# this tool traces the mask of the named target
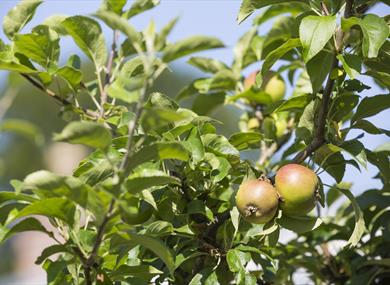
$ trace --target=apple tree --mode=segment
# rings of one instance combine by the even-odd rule
[[[239,24],[256,11],[252,26],[238,41],[232,51],[232,60],[228,63],[194,54],[200,51],[225,47],[219,39],[206,36],[193,36],[174,42],[166,40],[177,22],[175,18],[160,29],[152,21],[140,32],[131,25],[132,18],[158,5],[159,0],[137,0],[128,5],[126,0],[105,0],[94,14],[71,16],[53,15],[28,31],[24,28],[41,4],[42,0],[22,0],[3,18],[3,29],[8,41],[0,43],[0,69],[18,74],[61,106],[61,115],[68,123],[52,140],[88,146],[92,151],[74,170],[72,176],[63,176],[44,170],[29,174],[23,181],[11,180],[14,192],[0,191],[0,242],[24,231],[40,231],[53,239],[54,244],[46,248],[35,262],[47,270],[47,284],[294,284],[302,270],[314,284],[385,284],[390,281],[390,187],[389,143],[370,150],[359,140],[364,134],[389,136],[389,131],[374,125],[368,118],[390,108],[390,67],[389,18],[370,13],[370,9],[379,2],[388,7],[389,1],[244,0],[238,13]],[[164,94],[154,91],[154,83],[173,61],[189,55],[188,63],[208,75],[195,80],[176,94]],[[364,169],[368,165],[377,168],[376,178],[382,186],[377,189],[359,189],[359,196],[351,190],[351,184],[342,179],[350,167]],[[217,132],[220,122],[212,118],[212,109],[227,104],[240,110],[239,131],[227,137]],[[59,60],[63,37],[71,38],[94,68],[93,80],[87,80],[80,55],[71,55],[65,63]],[[371,87],[361,81],[365,76],[384,92],[363,97]],[[282,229],[295,233],[289,241],[279,242]],[[112,29],[112,40],[106,40],[102,32],[102,24]],[[272,27],[265,35],[260,28],[272,19]],[[324,173],[334,181],[329,184],[322,183]],[[260,150],[256,156],[243,155],[250,150]],[[43,225],[41,216],[48,220],[50,227]]]

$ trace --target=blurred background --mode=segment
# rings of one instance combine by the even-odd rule
[[[10,183],[11,179],[23,179],[28,173],[42,169],[46,169],[62,175],[69,175],[81,159],[87,155],[87,150],[80,146],[51,142],[52,134],[61,130],[65,122],[60,113],[60,106],[55,102],[26,82],[20,76],[0,71],[0,190],[13,190]],[[161,27],[174,17],[179,16],[180,20],[169,38],[171,42],[193,35],[201,34],[218,37],[225,43],[226,48],[199,53],[203,56],[213,57],[230,64],[232,60],[234,43],[251,27],[251,18],[240,25],[235,22],[241,0],[162,0],[158,7],[132,19],[132,24],[140,30],[144,28],[151,19],[155,20],[157,28]],[[34,266],[34,261],[41,251],[50,242],[44,235],[37,233],[25,233],[12,239],[0,248],[0,284],[45,284],[45,274],[38,266]],[[38,9],[34,18],[23,31],[28,31],[48,17],[55,14],[70,15],[94,13],[99,7],[102,1],[86,0],[81,1],[67,0],[46,0]],[[186,63],[187,57],[176,62],[171,66],[172,72],[166,72],[158,82],[156,89],[174,97],[179,90],[194,79],[204,75]],[[348,167],[344,180],[353,183],[352,191],[356,194],[368,189],[378,187],[379,183],[373,177],[377,173],[369,166],[360,173],[356,169]],[[210,115],[225,123],[220,128],[220,132],[227,135],[238,131],[237,123],[241,112],[236,107],[224,106],[213,111]],[[81,52],[69,38],[61,39],[61,57],[63,61],[75,52],[82,57]],[[374,148],[388,141],[385,136],[365,135],[361,140],[366,147]],[[386,111],[370,119],[374,124],[385,129],[390,129],[390,111]],[[362,75],[360,80],[374,88],[364,92],[361,96],[372,96],[386,92]],[[0,22],[8,11],[17,4],[17,0],[0,0]],[[383,16],[389,13],[387,6],[378,4],[370,12]],[[260,64],[254,64],[245,70],[245,75],[259,68]],[[333,184],[332,179],[323,173],[321,177],[326,184]],[[266,33],[272,23],[262,26],[261,34]],[[110,31],[103,26],[107,40],[112,38]],[[257,157],[258,153],[246,153],[245,157]],[[285,232],[281,240],[287,240],[291,233]],[[3,41],[8,42],[1,29],[0,37]],[[85,63],[84,69],[86,77],[90,68]],[[287,96],[292,93],[292,88],[288,85]],[[357,131],[349,136],[353,137],[359,135]]]

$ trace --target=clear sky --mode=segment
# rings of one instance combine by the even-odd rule
[[[252,17],[240,25],[235,22],[241,0],[162,0],[160,5],[154,9],[134,18],[131,23],[139,29],[143,29],[152,18],[156,22],[156,26],[160,28],[172,18],[179,16],[180,20],[169,39],[173,41],[197,34],[216,36],[226,43],[226,48],[201,53],[230,63],[232,59],[232,48],[239,37],[250,28]],[[71,15],[80,14],[90,14],[97,10],[102,1],[86,0],[81,1],[69,0],[46,0],[38,9],[33,21],[27,26],[26,31],[31,27],[38,24],[50,15],[57,14]],[[380,186],[378,182],[370,178],[377,172],[370,166],[367,171],[363,169],[361,173],[354,168],[348,166],[347,173],[344,180],[355,182],[354,192],[358,193],[365,189]],[[383,135],[367,135],[360,140],[367,148],[373,148],[386,142],[388,138]],[[370,120],[380,128],[390,129],[390,111],[385,111]],[[62,58],[66,58],[71,53],[82,54],[70,40],[66,39],[63,45]],[[0,19],[19,1],[13,0],[0,0]],[[383,16],[390,13],[389,7],[379,3],[371,12]],[[175,64],[183,66],[187,72],[193,72],[194,77],[202,74],[190,66],[185,66],[185,58]],[[365,92],[362,96],[372,96],[386,92],[374,86],[371,90]],[[6,79],[6,73],[0,71],[0,85]],[[365,83],[372,86],[372,82],[361,75],[361,80]],[[333,181],[324,174],[320,176],[329,184]],[[270,23],[261,28],[260,33],[263,33],[269,29]],[[111,38],[107,28],[104,28],[107,40]],[[361,132],[357,131],[350,134],[350,139],[356,136]],[[258,67],[252,66],[245,71],[246,74]],[[6,41],[3,31],[0,31],[0,38]],[[291,92],[290,86],[287,92]]]

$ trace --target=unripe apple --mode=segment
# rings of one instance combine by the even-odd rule
[[[287,164],[278,170],[275,177],[275,186],[277,191],[281,197],[281,207],[283,214],[290,215],[304,215],[311,211],[314,208],[316,200],[315,195],[318,183],[318,177],[312,170],[299,164]]]
[[[285,94],[286,86],[285,88],[285,83],[281,76],[272,71],[269,71],[264,77],[260,89],[269,95],[271,96],[272,102],[278,101],[283,99]],[[255,72],[250,73],[244,82],[244,89],[248,89],[254,85],[255,85],[256,81],[256,76],[258,72],[259,71],[253,71]]]
[[[273,219],[277,211],[279,201],[277,192],[275,188],[268,181],[256,180],[247,180],[241,184],[236,196],[236,204],[239,211],[245,220],[251,223],[258,224],[263,224],[268,222]]]
[[[276,74],[272,72],[271,72],[265,76],[263,80],[263,84],[262,87],[266,93],[270,95],[272,102],[275,102],[283,99],[285,95],[285,91],[286,89],[284,81],[281,76]]]
[[[281,139],[286,133],[288,125],[288,112],[281,112],[277,113],[274,113],[273,116],[275,120],[276,134],[277,139]]]
[[[250,130],[255,130],[259,129],[260,125],[260,123],[258,119],[259,118],[254,117],[250,119],[249,119],[247,124],[247,128]]]

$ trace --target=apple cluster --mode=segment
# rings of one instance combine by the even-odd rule
[[[316,201],[316,193],[318,182],[318,177],[312,170],[299,164],[286,164],[278,170],[275,177],[275,181],[274,186],[268,178],[261,177],[258,179],[246,180],[240,186],[236,196],[236,204],[239,211],[243,218],[251,223],[258,224],[263,224],[272,220],[280,207],[284,215],[291,216],[301,216],[307,214],[314,208]]]

